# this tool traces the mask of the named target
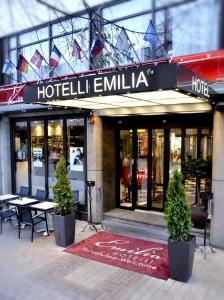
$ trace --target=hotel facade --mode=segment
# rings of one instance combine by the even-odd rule
[[[15,69],[10,76],[1,75],[0,100],[0,194],[19,192],[20,186],[29,186],[31,195],[35,196],[37,188],[48,190],[48,199],[53,199],[51,186],[54,182],[53,172],[61,155],[65,156],[72,189],[79,192],[79,217],[86,219],[90,216],[86,186],[88,181],[94,181],[95,185],[92,189],[92,216],[94,224],[101,223],[106,212],[119,209],[121,212],[136,211],[140,212],[155,211],[163,213],[166,201],[166,191],[170,177],[175,168],[181,170],[183,163],[193,159],[201,158],[212,165],[212,173],[200,179],[200,190],[213,192],[210,242],[215,246],[224,247],[224,236],[221,230],[224,226],[224,204],[223,200],[224,184],[224,143],[223,84],[224,56],[221,23],[222,1],[152,1],[149,8],[135,0],[127,1],[108,1],[103,4],[96,3],[91,9],[93,21],[89,21],[90,16],[85,9],[75,14],[68,13],[56,19],[41,23],[32,29],[28,28],[8,34],[1,39],[1,65],[7,55],[16,66],[19,52],[29,61],[36,48],[46,59],[37,73],[45,80],[41,80],[32,68],[23,76]],[[121,53],[118,60],[112,57],[111,49],[106,45],[95,61],[88,57],[97,29],[101,28],[105,38],[109,39],[124,26],[132,44],[128,53]],[[152,46],[143,39],[150,18],[155,23],[161,44]],[[198,181],[194,178],[189,178],[184,181],[190,205],[199,205],[196,188]],[[85,53],[81,60],[73,60],[67,50],[69,41],[77,38]],[[51,71],[47,62],[54,44],[66,56],[61,59],[57,68]],[[206,21],[211,13],[211,8],[217,17],[212,25]],[[205,16],[199,21],[197,15],[199,10]]]

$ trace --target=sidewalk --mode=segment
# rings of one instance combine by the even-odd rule
[[[207,260],[204,260],[203,255],[200,251],[196,252],[193,275],[188,283],[182,283],[174,281],[170,279],[166,281],[147,276],[142,274],[118,268],[62,252],[64,248],[56,247],[53,233],[48,237],[41,236],[37,234],[34,235],[34,242],[30,243],[30,229],[22,232],[20,241],[17,237],[17,228],[7,223],[3,225],[3,232],[0,236],[0,300],[53,300],[90,300],[94,299],[105,300],[109,299],[114,300],[124,299],[129,300],[159,299],[174,300],[198,300],[203,299],[210,300],[222,300],[224,296],[224,251],[216,249],[216,253],[212,254],[208,248],[208,253]],[[86,238],[96,232],[91,231],[80,232],[87,222],[77,221],[76,232],[76,242]]]

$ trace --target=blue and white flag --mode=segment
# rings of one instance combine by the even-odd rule
[[[129,48],[129,43],[127,34],[123,28],[122,28],[119,34],[117,41],[115,45],[115,49],[116,48],[120,50],[125,51],[127,52]]]
[[[150,42],[152,45],[156,46],[158,42],[158,35],[155,29],[151,20],[150,21],[148,27],[143,39],[146,41]]]
[[[13,70],[13,65],[10,59],[8,58],[6,58],[3,66],[2,73],[7,75],[11,75],[11,74]]]

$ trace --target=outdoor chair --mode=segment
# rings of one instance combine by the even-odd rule
[[[37,189],[35,199],[39,200],[40,201],[46,201],[47,197],[47,191],[39,189]]]
[[[19,197],[25,197],[29,196],[29,187],[23,186],[20,187]]]
[[[10,219],[9,220],[12,227],[12,217],[17,216],[17,212],[16,207],[11,207],[13,208],[4,209],[4,207],[2,211],[0,211],[0,218],[1,218],[0,222],[1,224],[0,233],[2,233],[2,224],[6,219]]]
[[[34,229],[35,225],[40,224],[38,223],[45,222],[46,224],[46,230],[48,234],[48,226],[46,214],[44,212],[37,214],[36,213],[33,217],[31,209],[32,208],[19,206],[17,207],[18,211],[18,216],[17,214],[18,222],[18,226],[19,230],[18,232],[18,236],[20,239],[20,235],[22,224],[24,224],[27,226],[31,226],[31,242],[33,242],[33,237]]]

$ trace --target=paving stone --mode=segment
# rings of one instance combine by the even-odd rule
[[[9,223],[3,224],[3,232],[0,236],[0,300],[40,300],[45,299],[64,300],[146,300],[151,299],[156,300],[160,300],[164,299],[169,300],[199,300],[203,299],[222,300],[224,296],[224,286],[223,282],[224,274],[224,251],[216,248],[216,253],[212,254],[208,248],[206,261],[201,251],[196,252],[193,272],[193,276],[188,283],[182,283],[169,279],[165,281],[128,270],[122,269],[73,255],[63,252],[63,248],[56,246],[53,233],[48,238],[36,233],[32,244],[30,241],[30,230],[25,228],[22,233],[22,238],[18,240],[17,233],[18,228],[14,226],[11,227]],[[82,231],[86,223],[82,221],[77,221],[76,232],[76,242],[80,241],[96,233],[90,230],[83,232]]]

